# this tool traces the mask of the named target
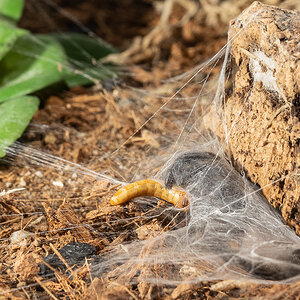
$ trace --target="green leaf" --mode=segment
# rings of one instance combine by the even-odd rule
[[[0,14],[9,18],[15,21],[18,21],[22,14],[22,13],[24,6],[24,0],[1,0],[0,3]]]
[[[17,98],[11,99],[0,104],[0,157],[5,156],[5,149],[20,137],[23,132],[29,123],[33,115],[37,109],[39,104],[39,98],[32,96],[25,96]]]
[[[83,34],[73,33],[58,33],[50,35],[57,40],[63,46],[68,57],[71,60],[93,64],[93,61],[102,58],[111,53],[115,53],[118,51],[114,47],[103,41],[95,39]]]
[[[14,25],[0,17],[0,59],[12,48],[15,42],[19,37],[23,35],[28,34],[28,31],[21,29],[16,28]]]
[[[66,75],[67,60],[64,51],[60,45],[53,38],[46,36],[27,35],[19,38],[9,52],[0,62],[0,103],[8,99],[34,92],[59,81]]]
[[[82,34],[72,33],[64,33],[62,34],[53,34],[52,36],[61,44],[64,49],[69,61],[73,68],[73,72],[69,72],[65,79],[66,84],[70,87],[81,85],[94,83],[97,80],[101,80],[111,78],[117,74],[113,70],[113,66],[109,64],[101,64],[96,61],[112,53],[116,53],[117,51],[114,47],[100,40],[98,40]]]
[[[73,73],[65,75],[65,81],[66,85],[70,88],[76,86],[86,85],[95,83],[98,81],[100,81],[113,78],[116,74],[113,70],[113,66],[107,66],[107,65],[103,67],[89,67],[85,69],[79,71],[77,70],[78,75]]]

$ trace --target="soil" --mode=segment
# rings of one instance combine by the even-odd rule
[[[153,92],[142,96],[143,101],[137,101],[142,95],[131,87],[142,87],[145,91],[164,90],[161,80],[187,71],[214,54],[227,42],[227,29],[223,27],[218,30],[208,23],[202,15],[198,18],[192,18],[181,27],[171,27],[173,33],[150,41],[153,51],[137,58],[134,50],[125,59],[143,63],[143,69],[139,66],[128,67],[133,77],[123,79],[121,86],[110,82],[102,83],[102,87],[79,87],[57,93],[43,99],[40,108],[20,141],[40,151],[26,150],[29,156],[8,156],[0,165],[0,191],[23,187],[23,190],[2,196],[0,200],[0,236],[1,240],[0,257],[0,298],[9,299],[47,298],[60,299],[143,299],[155,298],[168,299],[226,299],[258,297],[276,299],[295,299],[300,292],[300,285],[262,285],[237,282],[207,282],[195,285],[183,284],[156,290],[154,285],[138,286],[122,286],[96,278],[91,282],[87,264],[72,272],[72,276],[55,271],[55,278],[46,280],[38,275],[42,258],[71,242],[88,243],[96,247],[97,254],[105,253],[113,247],[138,238],[144,240],[177,227],[184,216],[184,210],[179,217],[177,212],[170,210],[166,213],[164,208],[172,206],[162,201],[152,199],[142,205],[134,201],[124,206],[110,206],[109,200],[119,186],[100,179],[84,168],[122,180],[128,181],[154,174],[159,166],[153,158],[162,155],[161,150],[167,148],[171,142],[167,138],[171,132],[179,133],[175,122],[186,119],[188,112],[180,112],[180,103],[173,104],[172,110],[161,113],[161,118],[153,118],[139,131],[140,126],[168,99],[153,98]],[[116,1],[69,1],[58,0],[49,3],[58,5],[60,9],[47,6],[38,1],[27,1],[24,16],[20,24],[34,32],[51,32],[55,30],[79,30],[77,26],[60,14],[63,8],[85,26],[107,41],[122,50],[132,46],[134,36],[146,36],[159,20],[159,14],[153,7],[154,1]],[[10,240],[13,233],[22,229],[29,234],[23,242]],[[182,17],[182,9],[176,8],[171,16],[174,24]],[[194,95],[198,87],[191,87],[182,92],[183,97]],[[80,165],[72,165],[64,161],[55,162],[47,153]],[[175,91],[179,87],[175,84],[167,86]],[[38,162],[39,158],[49,161],[46,165]],[[146,172],[148,165],[152,165],[152,174]],[[134,138],[127,140],[136,131]],[[214,71],[217,75],[220,65]],[[54,169],[48,166],[55,163]],[[23,150],[16,147],[17,152]]]

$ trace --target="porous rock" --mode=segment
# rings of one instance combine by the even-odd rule
[[[229,36],[230,44],[230,59],[231,69],[235,71],[232,88],[227,90],[224,103],[217,104],[206,121],[209,127],[227,146],[234,162],[245,171],[250,180],[260,186],[264,195],[273,206],[279,209],[286,223],[295,229],[300,236],[300,145],[300,15],[299,11],[285,10],[255,2],[238,17],[230,22]],[[219,116],[216,121],[215,115]]]

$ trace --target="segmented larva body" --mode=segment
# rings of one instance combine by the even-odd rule
[[[140,196],[153,196],[174,204],[177,207],[183,207],[188,205],[187,200],[186,193],[181,190],[171,189],[167,189],[163,187],[160,183],[155,181],[151,179],[147,179],[143,180],[137,181],[123,187],[117,191],[111,199],[111,205],[119,205],[125,203],[134,198]]]

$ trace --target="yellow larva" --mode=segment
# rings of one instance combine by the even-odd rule
[[[130,200],[136,197],[141,196],[153,196],[164,200],[173,204],[177,207],[184,207],[188,205],[186,194],[184,191],[173,189],[167,189],[163,187],[160,183],[155,181],[151,179],[146,179],[144,180],[137,181],[127,185],[118,190],[111,199],[111,205],[119,205],[125,203]]]

